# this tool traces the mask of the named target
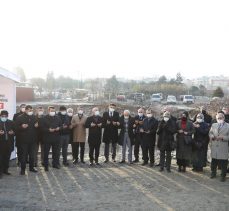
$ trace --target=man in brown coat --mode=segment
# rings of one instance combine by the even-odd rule
[[[85,143],[86,139],[86,132],[85,123],[87,119],[87,118],[84,114],[84,112],[82,108],[78,108],[78,110],[77,114],[72,117],[71,126],[72,124],[73,132],[73,141],[72,145],[73,149],[72,148],[73,158],[73,164],[75,164],[78,162],[79,148],[80,146],[80,159],[82,163],[85,163],[84,160]]]

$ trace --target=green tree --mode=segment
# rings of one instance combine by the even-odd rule
[[[182,77],[180,72],[178,72],[176,76],[176,82],[179,84],[181,84],[183,80],[183,77]]]
[[[160,77],[159,78],[157,82],[160,84],[166,83],[167,81],[167,79],[164,75]]]
[[[213,97],[220,97],[220,98],[224,97],[224,93],[221,87],[217,87],[214,91],[213,93]]]
[[[105,91],[111,94],[111,96],[115,97],[119,91],[119,83],[115,75],[114,74],[111,78],[107,79],[105,87]]]
[[[204,85],[200,85],[199,88],[200,94],[201,96],[205,96],[207,94],[207,90],[205,86]]]
[[[44,79],[42,78],[38,78],[40,77],[36,78],[31,78],[30,81],[33,86],[37,86],[38,87],[38,91],[41,93],[42,92],[44,87],[45,87],[46,83]]]
[[[54,73],[51,71],[50,70],[47,74],[46,79],[46,86],[49,91],[53,91],[53,90],[55,87],[55,82]]]

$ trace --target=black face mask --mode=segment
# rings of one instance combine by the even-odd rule
[[[204,110],[202,110],[202,114],[206,114],[207,112]]]

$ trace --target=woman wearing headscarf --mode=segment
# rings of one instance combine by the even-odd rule
[[[186,170],[186,165],[187,167],[191,159],[192,153],[192,136],[194,132],[194,130],[193,123],[189,120],[187,111],[186,111],[182,113],[181,119],[177,121],[177,149],[176,153],[178,169],[179,172],[185,172]]]
[[[209,126],[204,120],[204,116],[202,113],[198,113],[196,117],[196,121],[193,124],[193,125],[195,129],[193,147],[192,161],[193,167],[192,171],[202,172],[205,165],[205,147],[208,141],[209,137],[208,135],[209,131]]]

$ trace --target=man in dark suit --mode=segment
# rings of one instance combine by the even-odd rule
[[[95,106],[92,110],[93,115],[87,118],[85,125],[87,129],[88,127],[89,129],[88,141],[89,147],[89,151],[90,165],[93,165],[94,160],[95,162],[96,163],[94,164],[99,165],[98,159],[101,142],[102,130],[102,118],[99,114],[99,109],[96,107]]]
[[[18,166],[21,162],[22,152],[21,145],[20,132],[15,131],[16,133],[16,140],[15,138],[16,142],[17,152],[18,162]],[[24,113],[25,111],[26,104],[21,104],[20,107],[20,111],[18,113],[14,114],[13,118],[14,124],[16,121],[17,117],[18,117]]]
[[[116,159],[116,148],[118,140],[118,129],[120,124],[119,121],[119,113],[115,111],[116,105],[112,103],[109,106],[109,110],[103,113],[103,122],[104,128],[103,141],[105,144],[105,148],[104,152],[105,158],[105,163],[109,161],[109,147],[111,143],[112,145],[112,158],[113,162],[116,162],[115,157]]]
[[[52,165],[53,163],[53,168],[59,169],[60,167],[59,159],[60,155],[60,131],[62,128],[62,124],[61,120],[56,114],[55,109],[53,106],[49,106],[48,111],[48,113],[44,118],[42,122],[41,128],[43,133],[44,141],[44,163],[45,171],[47,171],[49,170],[48,165],[48,158],[50,149],[52,146],[52,156],[53,160]]]
[[[14,126],[13,121],[9,120],[8,119],[8,113],[6,110],[2,110],[0,114],[0,179],[2,176],[2,174],[10,175],[10,173],[8,171],[11,152],[13,148],[14,140]]]
[[[28,105],[27,105],[25,109],[25,113],[16,118],[16,128],[19,133],[20,137],[22,153],[21,166],[21,175],[25,175],[25,174],[27,155],[29,156],[29,170],[32,172],[37,172],[37,171],[34,167],[34,163],[35,149],[37,134],[38,122],[37,122],[35,117],[33,114],[33,110],[32,106]]]
[[[141,132],[143,132],[142,148],[143,152],[143,159],[144,161],[142,165],[144,165],[148,164],[149,159],[150,161],[150,166],[153,167],[154,165],[154,154],[156,137],[156,133],[158,125],[158,120],[156,120],[153,116],[152,111],[151,109],[147,109],[146,113],[146,117],[143,122],[143,127],[141,130]]]
[[[143,108],[139,108],[138,111],[138,115],[135,116],[135,124],[133,126],[135,131],[135,135],[134,152],[135,159],[136,160],[132,161],[136,163],[139,162],[139,149],[141,145],[143,136],[143,134],[144,133],[140,132],[140,130],[143,126],[143,121],[146,116],[144,114],[144,110]]]

